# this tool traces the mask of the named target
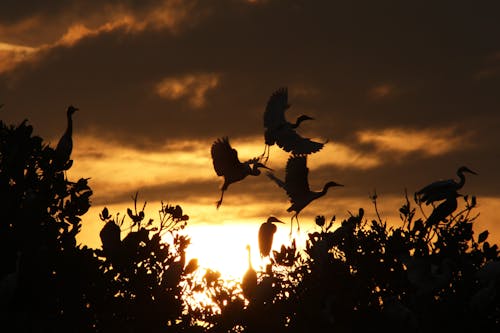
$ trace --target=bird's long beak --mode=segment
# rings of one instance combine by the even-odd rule
[[[275,171],[274,170],[268,167],[261,163],[257,163],[256,165],[257,167],[261,167],[267,169],[271,171]]]

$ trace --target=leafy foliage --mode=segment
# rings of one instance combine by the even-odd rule
[[[341,222],[320,216],[315,219],[319,230],[309,234],[305,249],[299,249],[294,241],[273,253],[271,262],[264,271],[258,272],[257,284],[246,299],[239,282],[222,280],[219,273],[211,270],[201,273],[195,258],[186,263],[186,251],[190,239],[182,233],[189,219],[180,206],[161,204],[159,221],[145,218],[145,204],[138,210],[136,194],[133,209],[128,209],[125,215],[113,214],[105,207],[99,217],[103,224],[100,234],[102,249],[91,249],[76,244],[75,238],[81,227],[81,217],[90,207],[91,190],[85,178],[72,182],[54,166],[54,150],[33,133],[26,121],[17,126],[0,125],[0,254],[3,264],[0,268],[0,320],[2,331],[93,332],[313,332],[321,330],[341,332],[359,332],[369,327],[373,330],[419,332],[447,331],[464,332],[473,330],[496,331],[500,325],[500,266],[498,246],[488,243],[488,230],[474,234],[476,197],[463,196],[463,210],[448,216],[444,222],[429,224],[407,197],[399,211],[401,221],[390,225],[379,216],[374,220],[366,220],[363,209]],[[206,302],[198,301],[200,295],[205,296]],[[376,209],[377,198],[374,194],[373,201]]]

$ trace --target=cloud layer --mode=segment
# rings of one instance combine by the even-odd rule
[[[500,197],[498,170],[500,166],[500,120],[498,90],[500,79],[499,2],[474,5],[466,1],[422,1],[411,3],[390,0],[351,2],[291,0],[246,1],[242,0],[86,1],[7,1],[0,2],[0,102],[6,105],[0,112],[3,120],[16,123],[28,118],[38,132],[54,144],[65,128],[65,107],[72,103],[81,109],[75,116],[75,160],[74,175],[92,177],[97,204],[125,202],[137,188],[151,201],[162,193],[177,193],[177,199],[188,197],[199,204],[218,199],[218,180],[212,169],[208,148],[216,138],[229,135],[242,158],[252,158],[263,151],[262,116],[268,97],[279,87],[288,85],[291,108],[286,113],[290,120],[304,113],[316,119],[301,125],[301,134],[319,140],[330,140],[325,148],[310,158],[311,182],[317,188],[330,178],[346,185],[342,196],[364,198],[373,190],[393,196],[416,189],[433,180],[453,177],[458,166],[467,165],[481,174],[466,183],[466,191],[491,198]],[[235,185],[227,196],[245,196],[250,192],[260,198],[287,205],[263,176],[255,181]],[[276,172],[283,174],[287,156],[273,146],[271,163]]]

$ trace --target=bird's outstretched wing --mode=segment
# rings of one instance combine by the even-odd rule
[[[456,192],[457,188],[456,187],[456,183],[451,179],[447,180],[443,180],[432,183],[428,185],[416,192],[416,196],[419,198],[420,202],[425,202],[427,205],[433,202],[443,200],[449,197],[451,193]]]
[[[286,121],[284,113],[289,108],[288,99],[288,93],[287,88],[280,88],[272,94],[268,101],[264,114],[264,127],[268,129],[276,129],[286,124]]]
[[[310,140],[309,138],[305,138],[301,136],[293,129],[289,126],[285,126],[276,134],[276,142],[278,146],[287,152],[291,152],[296,155],[307,154],[315,153],[323,148],[324,144]]]
[[[211,150],[211,154],[214,168],[218,176],[223,176],[228,174],[235,169],[238,168],[241,163],[238,158],[237,151],[231,147],[228,137],[224,137],[216,140],[212,145]]]
[[[286,170],[286,176],[285,180],[286,190],[288,195],[292,200],[302,196],[306,193],[310,192],[308,181],[308,169],[306,164],[307,160],[306,156],[293,156],[288,159]]]

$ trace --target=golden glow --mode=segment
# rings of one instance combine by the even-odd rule
[[[358,137],[359,141],[363,143],[372,143],[381,151],[394,151],[400,153],[420,152],[429,156],[434,156],[443,154],[457,149],[467,147],[467,133],[461,133],[458,135],[454,129],[446,128],[442,129],[416,130],[397,128],[391,128],[377,131],[368,130],[359,132]]]
[[[177,100],[177,99],[186,98],[192,107],[196,108],[200,108],[204,106],[206,102],[206,95],[208,91],[216,88],[219,82],[219,75],[212,73],[205,73],[203,74],[192,74],[179,77],[169,77],[164,79],[155,86],[156,93],[160,96],[166,99]]]
[[[121,5],[108,6],[106,11],[99,13],[91,13],[86,17],[76,21],[70,18],[66,20],[62,19],[58,23],[62,26],[60,30],[65,31],[61,36],[50,42],[38,45],[34,47],[18,46],[2,42],[2,38],[9,38],[13,36],[43,30],[42,26],[47,22],[42,22],[39,17],[32,17],[10,25],[0,23],[0,73],[9,71],[26,61],[32,61],[43,55],[42,51],[46,51],[59,46],[71,47],[81,39],[89,36],[93,36],[119,29],[131,32],[138,32],[147,28],[162,29],[167,29],[174,33],[178,32],[185,23],[194,24],[196,16],[192,11],[193,2],[176,0],[172,1],[159,1],[155,6],[143,12],[134,12]],[[199,90],[193,100],[196,106],[203,104],[204,92]]]
[[[29,59],[33,55],[37,48],[35,48],[24,46],[5,43],[0,42],[0,73],[8,71],[12,69],[19,64]]]

